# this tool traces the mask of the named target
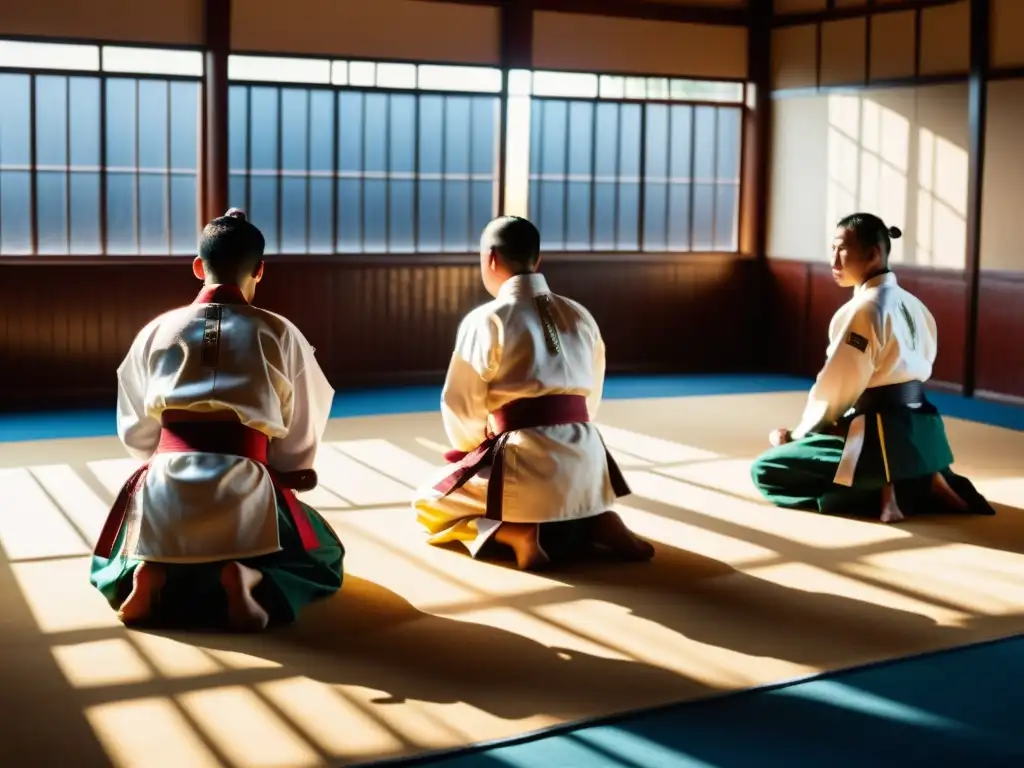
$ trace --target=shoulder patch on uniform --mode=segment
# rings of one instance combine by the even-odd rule
[[[847,336],[844,342],[862,352],[865,352],[868,346],[868,339],[861,335],[851,331]]]

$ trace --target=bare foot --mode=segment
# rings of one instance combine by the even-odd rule
[[[940,473],[936,473],[932,476],[930,489],[933,496],[937,497],[943,504],[959,512],[965,513],[969,511],[969,504],[957,494],[949,484],[945,477]]]
[[[539,536],[540,529],[538,524],[515,523],[502,523],[495,533],[495,540],[511,548],[515,554],[518,568],[525,571],[535,571],[544,569],[551,564],[550,558],[540,543]]]
[[[591,532],[592,539],[595,544],[606,547],[616,555],[626,560],[633,561],[648,561],[656,554],[653,545],[637,537],[626,525],[618,514],[610,510],[593,518]]]
[[[269,622],[269,613],[253,598],[252,591],[263,579],[263,572],[244,566],[237,562],[231,562],[224,566],[219,577],[227,597],[228,613],[228,625],[232,630],[240,632],[254,632],[264,630]]]
[[[881,521],[887,523],[899,522],[906,519],[899,507],[897,502],[894,485],[890,483],[883,487],[882,492],[882,502]]]
[[[166,573],[161,566],[146,561],[137,566],[133,574],[133,589],[118,610],[118,618],[126,625],[138,624],[150,618],[157,598],[166,581]]]

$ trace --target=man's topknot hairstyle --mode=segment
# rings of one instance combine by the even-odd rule
[[[894,226],[888,227],[881,218],[873,214],[867,213],[854,213],[843,218],[838,222],[837,227],[852,230],[862,248],[867,249],[875,246],[879,246],[883,259],[883,263],[887,264],[891,249],[891,240],[901,238],[902,230]]]
[[[199,245],[199,256],[210,279],[218,283],[237,285],[247,277],[255,274],[264,257],[265,239],[260,230],[247,220],[246,214],[241,209],[231,208],[224,215],[214,219],[203,229]]]
[[[525,272],[534,270],[540,259],[540,234],[536,226],[527,219],[517,216],[506,215],[497,218],[488,224],[485,231],[488,245],[498,251],[506,265],[514,272]]]

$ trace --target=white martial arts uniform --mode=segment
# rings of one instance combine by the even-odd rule
[[[595,419],[601,399],[605,369],[605,348],[598,326],[588,311],[576,302],[551,293],[542,274],[514,276],[502,285],[496,298],[470,313],[461,324],[443,391],[441,408],[444,425],[450,443],[456,450],[470,452],[486,439],[490,414],[512,401],[549,395],[581,395],[586,398],[590,419]],[[539,524],[597,516],[611,508],[616,497],[610,480],[606,448],[594,422],[540,427],[513,432],[506,446],[501,521]],[[444,468],[419,491],[413,505],[435,544],[460,539],[474,555],[502,522],[485,518],[488,473],[486,469],[448,497],[440,498],[433,485],[450,470]],[[546,303],[558,339],[551,341],[536,300],[538,296]]]
[[[266,467],[240,456],[205,453],[154,453],[160,440],[162,411],[183,410],[204,414],[220,411],[234,412],[241,423],[271,437],[268,464],[281,473],[311,468],[327,422],[334,393],[303,334],[288,319],[246,304],[220,304],[216,360],[203,357],[208,304],[193,304],[167,312],[149,323],[138,335],[118,371],[119,390],[117,419],[118,435],[132,457],[153,462],[130,508],[126,554],[141,560],[170,563],[200,563],[248,558],[280,550],[274,487]]]
[[[918,298],[899,287],[896,275],[890,272],[872,278],[856,288],[853,297],[836,312],[830,323],[827,360],[810,392],[799,426],[793,430],[793,438],[798,439],[820,427],[832,425],[850,409],[866,389],[918,380],[924,382],[930,378],[937,351],[937,328],[933,315]]]
[[[896,275],[890,272],[872,278],[856,288],[853,297],[836,312],[830,324],[827,360],[810,392],[800,424],[792,433],[795,440],[832,425],[848,412],[866,389],[915,381],[925,382],[930,378],[937,351],[937,329],[934,317],[921,301],[899,286]],[[865,416],[859,415],[851,421],[847,432],[843,455],[834,479],[835,484],[851,487],[864,444]]]

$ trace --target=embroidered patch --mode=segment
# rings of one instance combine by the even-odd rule
[[[899,309],[905,323],[906,323],[909,333],[911,350],[916,350],[918,339],[918,332],[913,317],[905,303],[900,302]]]
[[[542,294],[535,297],[534,302],[542,323],[544,331],[546,344],[548,350],[551,355],[557,355],[561,353],[560,341],[556,324],[552,316],[550,307],[551,297],[546,294]]]
[[[868,346],[868,339],[856,333],[851,331],[846,338],[845,342],[855,348],[862,352],[865,352]]]
[[[217,305],[209,305],[206,310],[203,340],[201,350],[201,366],[206,367],[216,367],[218,362],[221,318],[221,307]]]

